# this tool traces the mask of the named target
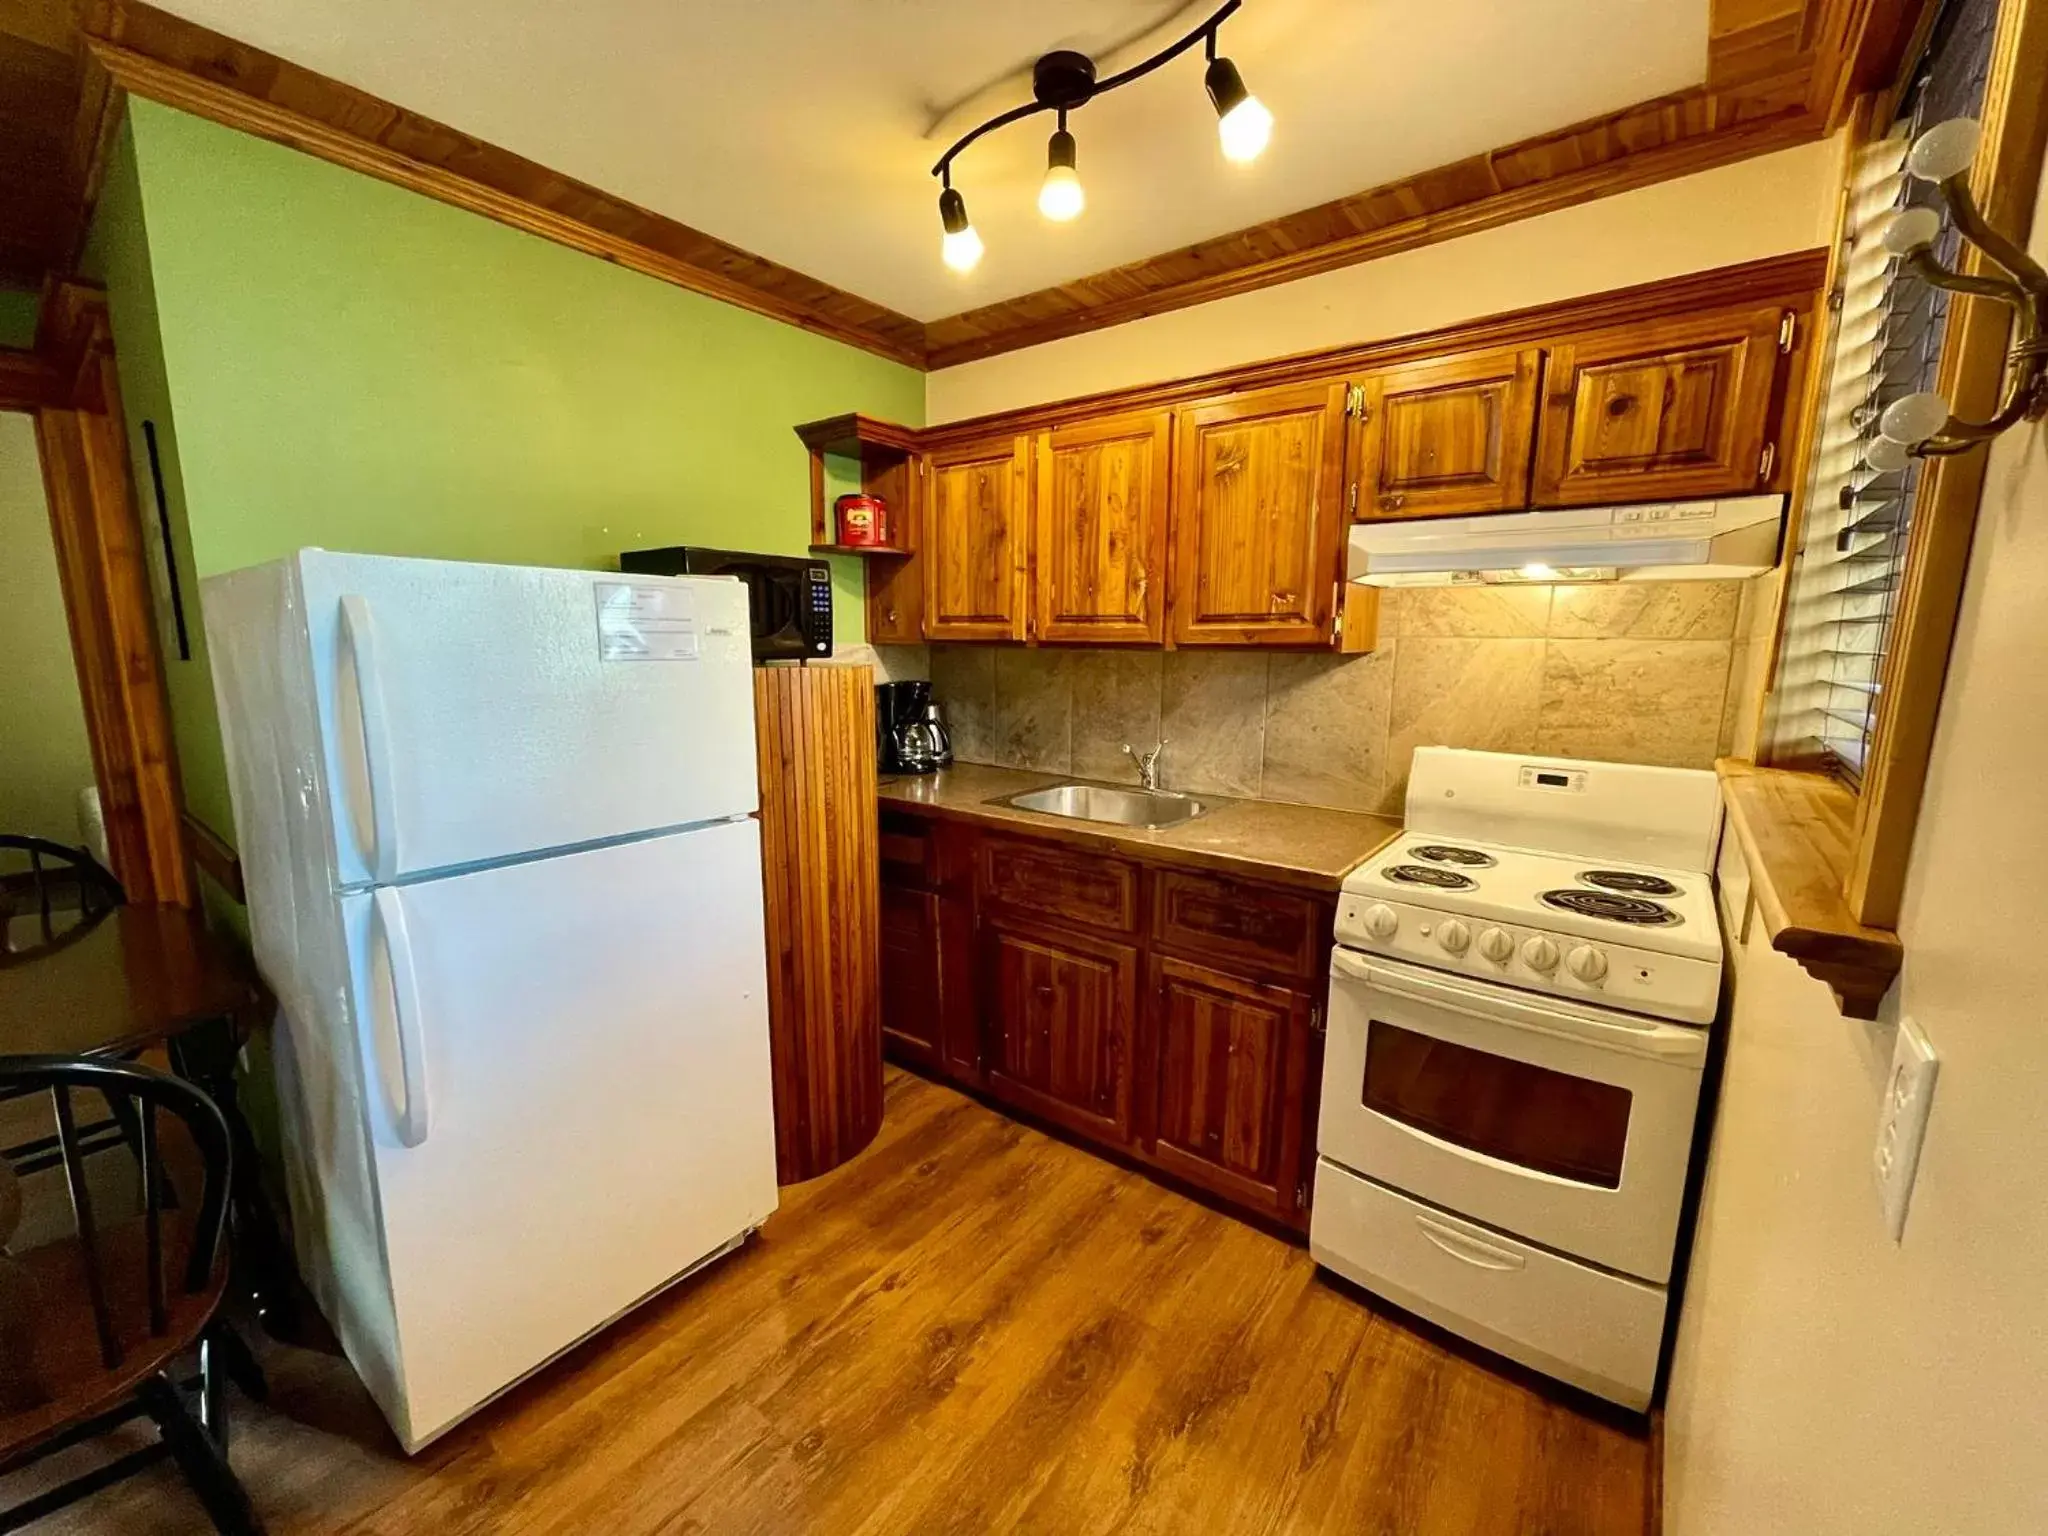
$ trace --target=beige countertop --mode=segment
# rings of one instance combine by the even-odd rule
[[[1232,874],[1326,892],[1337,891],[1344,875],[1399,834],[1401,823],[1392,818],[1320,807],[1199,794],[1194,796],[1212,809],[1191,821],[1153,831],[1029,812],[991,801],[1054,784],[1086,781],[1076,777],[959,763],[932,776],[883,777],[878,791],[882,809],[912,809],[927,814],[1031,831],[1110,853]]]

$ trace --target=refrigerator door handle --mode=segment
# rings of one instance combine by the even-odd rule
[[[376,632],[367,597],[351,594],[340,597],[340,637],[352,661],[362,733],[373,846],[365,852],[373,881],[386,884],[395,878],[399,866],[389,718],[377,665]]]
[[[430,1101],[426,1073],[424,1041],[420,1034],[420,1012],[416,973],[400,896],[394,888],[379,888],[373,895],[373,912],[389,968],[393,1020],[403,1093],[397,1116],[397,1134],[407,1148],[419,1147],[427,1138],[430,1124]]]

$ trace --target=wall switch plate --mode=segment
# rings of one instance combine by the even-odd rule
[[[1896,1031],[1894,1054],[1886,1084],[1873,1162],[1888,1230],[1894,1242],[1901,1242],[1907,1209],[1926,1128],[1938,1064],[1932,1045],[1913,1019],[1902,1017]]]

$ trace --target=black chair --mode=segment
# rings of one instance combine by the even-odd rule
[[[27,1314],[31,1325],[13,1340],[14,1359],[0,1358],[0,1478],[145,1415],[157,1424],[159,1440],[0,1512],[0,1532],[15,1530],[168,1456],[177,1462],[220,1532],[246,1536],[262,1528],[228,1460],[228,1420],[222,1357],[225,1324],[217,1318],[229,1273],[225,1223],[233,1160],[230,1132],[220,1109],[198,1087],[131,1062],[66,1057],[0,1056],[0,1096],[49,1093],[74,1217],[72,1235],[7,1261],[14,1312]],[[102,1095],[113,1115],[138,1127],[141,1212],[122,1221],[102,1221],[93,1208],[75,1098],[82,1094]],[[180,1376],[180,1361],[196,1350],[197,1375]]]
[[[4,856],[10,851],[27,854],[29,868],[0,875],[0,966],[38,957],[89,931],[96,922],[126,900],[119,881],[86,851],[39,837],[0,833],[0,863],[14,863]],[[34,921],[23,924],[26,933],[17,933],[15,920],[33,915]]]

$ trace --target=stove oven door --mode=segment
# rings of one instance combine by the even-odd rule
[[[1669,1277],[1707,1043],[1706,1031],[1367,957],[1339,946],[1334,952],[1319,1137],[1322,1157],[1432,1204],[1629,1275],[1661,1284]]]

